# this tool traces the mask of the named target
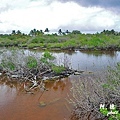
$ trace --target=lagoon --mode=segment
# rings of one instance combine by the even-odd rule
[[[70,94],[71,82],[74,79],[78,80],[79,76],[70,75],[69,77],[56,80],[56,81],[45,82],[45,87],[46,87],[48,91],[34,91],[34,94],[26,94],[24,90],[24,82],[13,81],[13,82],[9,81],[6,77],[2,76],[0,78],[0,120],[8,120],[6,119],[14,120],[18,119],[31,120],[29,119],[40,120],[69,120],[71,115],[72,106],[66,101],[67,95],[68,94]],[[117,62],[120,62],[120,51],[82,51],[76,50],[74,51],[51,51],[51,53],[57,58],[54,62],[58,65],[62,65],[66,64],[73,69],[76,70],[86,71],[90,71],[94,73],[107,70],[107,66],[109,66],[114,67]],[[44,51],[34,50],[21,49],[16,51],[18,52],[18,58],[15,58],[21,60],[21,56],[31,55],[33,56],[40,57]],[[0,49],[0,61],[4,55],[11,55],[12,50],[10,49]]]

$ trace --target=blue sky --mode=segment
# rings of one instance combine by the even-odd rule
[[[25,33],[29,33],[30,30],[35,28],[39,30],[41,29],[44,30],[49,27],[50,31],[58,31],[58,29],[62,29],[64,31],[68,29],[69,31],[76,30],[76,29],[81,31],[82,32],[99,32],[105,29],[109,29],[109,30],[113,29],[117,31],[120,31],[120,1],[118,0],[0,0],[0,33],[11,33],[12,30],[20,30]]]

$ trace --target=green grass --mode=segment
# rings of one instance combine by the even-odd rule
[[[58,66],[54,65],[53,64],[52,69],[56,74],[59,74],[65,70],[65,67],[61,66]]]
[[[2,61],[1,65],[0,66],[3,66],[1,67],[6,68],[12,71],[15,70],[15,64],[11,61]]]
[[[104,48],[108,48],[110,46],[119,47],[120,49],[120,33],[119,35],[109,34],[110,35],[101,33],[93,34],[73,34],[71,33],[67,35],[58,36],[60,35],[48,35],[42,34],[34,36],[24,35],[0,35],[0,47],[9,46],[18,46],[32,48],[36,47],[43,48],[51,49],[52,48],[56,48],[65,49],[74,47],[75,48],[87,47],[88,48],[97,48],[101,47]]]
[[[27,61],[27,67],[30,69],[38,67],[37,66],[37,60],[34,58],[36,57],[28,56]]]

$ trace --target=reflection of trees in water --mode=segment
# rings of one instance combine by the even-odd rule
[[[99,51],[91,51],[93,50],[89,51],[85,50],[87,51],[81,51],[79,52],[89,55],[87,56],[91,55],[96,56],[100,56],[104,55],[112,57],[116,56],[116,51],[108,50],[110,51],[106,50],[108,51],[101,51],[103,50]]]
[[[3,77],[1,77],[0,80],[0,85],[5,85],[9,87],[10,88],[15,88],[17,91],[22,92],[23,92],[27,89],[31,87],[31,83],[28,81],[29,82],[23,81],[19,81],[15,79],[13,80],[9,79],[5,76]],[[59,79],[55,81],[49,81],[45,82],[45,88],[49,90],[51,89],[52,90],[56,91],[61,90],[59,91],[64,91],[64,90],[66,86],[67,83],[68,85],[68,78],[61,78],[63,79]],[[40,90],[38,87],[37,91],[39,89]]]
[[[3,86],[5,85],[6,86],[10,88],[14,88],[17,89],[19,88],[17,81],[10,81],[6,76],[2,76],[0,79],[0,85]]]
[[[50,51],[53,53],[64,53],[70,55],[74,54],[76,52],[73,50],[61,50],[57,51]]]
[[[53,89],[55,91],[59,90],[59,89],[63,91],[66,86],[66,81],[64,80],[58,80],[56,81],[52,81],[45,83],[45,87],[48,89]]]
[[[54,90],[60,89],[59,88],[63,91],[66,85],[64,82],[65,81],[58,81],[58,83],[57,81],[53,87]]]
[[[20,92],[24,91],[25,90],[25,86],[28,86],[29,87],[31,83],[29,82],[21,81],[15,80],[17,79],[12,80],[7,78],[6,76],[2,76],[0,79],[0,85],[5,85],[11,88],[14,88]]]

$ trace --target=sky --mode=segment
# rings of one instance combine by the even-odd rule
[[[107,29],[109,30],[113,29],[117,31],[120,31],[120,0],[0,0],[0,33],[4,34],[5,33],[11,33],[12,30],[20,30],[21,32],[28,33],[33,29],[43,30],[44,32],[45,28],[48,28],[51,32],[54,31],[58,31],[60,28],[63,31],[69,30],[70,31],[74,30],[78,30],[82,32],[89,32],[91,33],[96,32],[100,32]]]

